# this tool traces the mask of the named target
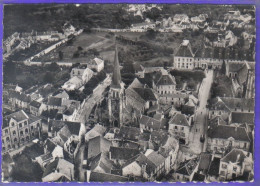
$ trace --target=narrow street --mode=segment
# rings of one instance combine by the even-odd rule
[[[196,113],[194,117],[194,125],[192,126],[190,135],[189,140],[189,147],[193,153],[198,154],[205,150],[205,144],[200,142],[200,138],[203,134],[205,136],[207,129],[206,124],[207,126],[207,112],[208,112],[206,107],[209,96],[211,85],[213,81],[213,70],[208,70],[208,72],[205,72],[206,76],[203,80],[201,86],[199,90],[198,98],[200,102],[198,107],[197,108]]]
[[[75,159],[76,162],[74,163],[78,166],[76,167],[78,172],[79,172],[78,177],[78,181],[83,182],[85,182],[85,174],[86,170],[83,167],[84,153],[85,145],[87,144],[83,143],[82,144],[79,149],[79,150]]]
[[[98,93],[92,94],[85,102],[82,109],[80,109],[78,113],[76,118],[78,118],[77,121],[80,122],[85,123],[91,113],[92,110],[96,104],[97,103],[100,101],[101,101],[103,95],[102,94],[106,88],[110,85],[111,81],[111,77],[107,77],[103,82],[99,84],[100,88],[100,92],[99,90]]]

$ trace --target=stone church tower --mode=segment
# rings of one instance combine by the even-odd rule
[[[117,44],[115,47],[115,54],[113,70],[111,86],[110,87],[108,101],[109,116],[109,120],[111,127],[119,127],[122,125],[123,119],[123,112],[122,114],[123,109],[124,91],[124,84],[121,80],[120,66],[119,65],[118,57]]]

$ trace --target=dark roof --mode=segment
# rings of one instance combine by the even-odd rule
[[[66,124],[68,128],[71,133],[71,134],[75,135],[79,135],[80,130],[81,126],[81,123],[77,122],[73,122],[65,121],[65,126]]]
[[[244,160],[246,157],[245,153],[246,153],[245,151],[238,149],[233,149],[221,159],[222,162],[231,163],[229,162],[234,163],[236,163],[241,166],[244,161]]]
[[[147,88],[133,88],[135,92],[137,92],[140,97],[142,97],[143,100],[148,101],[157,101],[157,100],[152,90],[153,89]]]
[[[196,172],[193,177],[192,181],[196,181],[203,182],[205,179],[205,175],[200,174]]]
[[[88,159],[94,157],[103,152],[108,152],[112,143],[108,140],[101,136],[97,136],[97,137],[92,138],[89,140],[88,147]]]
[[[115,168],[113,166],[113,162],[106,157],[103,153],[101,153],[99,154],[90,161],[90,169],[93,171],[98,167],[102,169],[105,173],[111,173],[111,169]]]
[[[204,172],[205,170],[205,173],[208,171],[211,160],[211,154],[206,153],[202,153],[200,159],[199,168],[198,166],[198,171],[202,170]]]
[[[231,115],[231,123],[243,123],[254,124],[254,113],[250,113],[238,112],[232,112]]]
[[[162,123],[162,122],[158,120],[148,116],[142,115],[140,119],[140,125],[142,124],[146,126],[147,127],[152,128],[154,130],[158,130],[162,128],[163,128]]]
[[[135,141],[137,141],[140,135],[140,133],[141,133],[139,128],[125,126],[121,126],[123,127],[120,127],[120,129],[119,133],[115,135],[115,138],[123,139],[127,139]]]
[[[127,148],[118,147],[114,147],[112,146],[110,147],[111,159],[123,160],[127,160],[139,154],[141,152],[137,149]]]
[[[48,102],[47,104],[50,105],[57,106],[61,106],[62,102],[62,98],[54,97],[49,97]]]
[[[29,103],[31,101],[30,96],[27,96],[26,94],[14,91],[11,91],[10,89],[9,93],[10,97],[15,98],[24,102],[25,102]]]
[[[3,128],[7,127],[11,118],[12,118],[16,121],[19,122],[30,118],[29,117],[23,110],[19,110],[21,111],[18,111],[9,115],[4,117],[3,119],[3,123],[2,128]]]
[[[30,106],[32,106],[36,108],[40,108],[41,105],[42,104],[34,100],[30,103]]]
[[[213,161],[211,161],[209,168],[208,175],[213,176],[218,176],[219,174],[220,159],[221,158],[214,157]]]
[[[229,62],[228,64],[229,66],[229,72],[237,72],[243,67],[244,63]]]
[[[121,80],[121,76],[119,63],[118,56],[117,45],[115,48],[115,52],[114,63],[113,70],[112,81],[111,86],[120,87]]]
[[[45,142],[44,147],[46,147],[46,148],[48,152],[51,152],[55,149],[56,145],[55,143],[48,138],[47,139]]]
[[[162,75],[158,81],[154,83],[157,85],[176,85],[175,78],[172,76],[168,74],[169,75]]]
[[[169,124],[173,124],[180,125],[189,126],[189,123],[185,115],[184,114],[176,113],[175,114],[171,119],[170,118]]]
[[[180,164],[179,168],[176,170],[176,174],[177,173],[190,176],[193,172],[197,165],[198,165],[199,159],[197,156],[196,158],[195,158],[188,160],[185,161],[181,163]]]
[[[37,121],[38,121],[42,119],[36,116],[30,115],[29,114],[29,118],[28,123],[30,124]]]
[[[48,175],[53,172],[55,172],[56,169],[59,161],[59,159],[55,159],[54,161],[47,165],[42,177],[44,177]]]
[[[49,121],[48,130],[50,132],[57,132],[59,131],[66,125],[71,134],[78,135],[79,135],[80,127],[81,127],[81,123],[77,122],[64,121],[58,120],[51,120]]]
[[[241,141],[245,141],[250,142],[249,136],[248,135],[244,127],[238,127],[223,125],[218,125],[213,127],[208,130],[208,137],[211,138],[216,138],[227,139],[231,137],[235,139],[236,140]]]
[[[92,182],[126,182],[130,180],[126,177],[113,174],[102,173],[96,172],[91,172],[90,175],[89,181]]]
[[[190,45],[190,44],[186,46],[185,46],[181,44],[177,50],[175,54],[175,56],[188,57],[193,57],[194,55],[192,51],[192,49]]]

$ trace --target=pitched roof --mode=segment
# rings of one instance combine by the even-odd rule
[[[15,112],[9,115],[4,117],[3,120],[5,121],[3,121],[4,123],[2,127],[4,128],[4,127],[8,126],[8,124],[11,118],[12,118],[16,121],[19,122],[24,120],[29,119],[29,116],[22,110]]]
[[[191,175],[198,164],[199,162],[199,158],[197,157],[189,160],[187,160],[183,162],[182,161],[179,167],[176,171],[176,173],[177,173],[190,176]]]
[[[157,100],[154,93],[153,93],[152,89],[148,88],[133,88],[133,89],[137,94],[138,92],[138,94],[143,100],[148,101],[155,101]]]
[[[175,56],[186,57],[194,57],[194,55],[190,44],[184,45],[184,43],[182,43],[178,48],[176,54],[175,52]]]
[[[30,96],[28,96],[25,94],[20,92],[9,90],[9,96],[13,98],[15,98],[24,102],[25,102],[29,103],[31,101]]]
[[[66,98],[64,99],[68,98],[69,98],[69,97],[68,93],[64,90],[63,91],[59,93],[56,95],[55,96],[55,97],[60,98]]]
[[[149,160],[142,152],[137,158],[135,161],[142,167],[143,164],[146,168],[145,169],[148,174],[149,174],[154,171],[157,167],[151,160]]]
[[[115,54],[114,63],[113,70],[112,81],[111,86],[118,87],[120,87],[121,80],[121,76],[119,62],[118,57],[117,44],[115,47]]]
[[[211,154],[207,153],[202,153],[200,159],[198,170],[201,171],[199,170],[205,171],[207,172],[209,168],[211,160],[211,156],[212,158]]]
[[[160,166],[165,160],[165,159],[162,155],[155,151],[152,152],[148,155],[147,156],[148,159],[156,165],[156,167]]]
[[[128,160],[133,157],[139,154],[141,152],[137,149],[128,148],[120,147],[114,147],[112,146],[110,147],[111,159],[124,160]]]
[[[208,175],[213,176],[218,176],[219,174],[220,160],[220,158],[214,157],[213,161],[211,161],[208,172]]]
[[[227,122],[223,120],[222,116],[218,116],[220,115],[216,116],[209,121],[209,126],[211,127],[215,125],[227,125]]]
[[[90,175],[89,181],[92,182],[126,182],[130,180],[126,177],[113,174],[101,173],[95,172],[91,172]]]
[[[237,72],[243,67],[244,63],[229,62],[227,65],[229,65],[229,72]]]
[[[196,172],[193,177],[192,181],[198,181],[203,182],[205,179],[205,175],[200,174]]]
[[[124,139],[129,139],[134,141],[138,140],[139,137],[141,132],[140,133],[140,129],[135,127],[121,126],[120,129],[119,133],[115,135],[115,138]]]
[[[190,126],[186,116],[183,114],[178,113],[176,112],[171,119],[170,118],[169,124],[173,124],[186,126]]]
[[[158,130],[162,128],[163,128],[162,123],[162,122],[158,120],[148,116],[142,115],[140,119],[140,125],[142,124],[146,126],[146,127],[153,128],[153,130]]]
[[[112,143],[108,140],[101,136],[96,136],[98,137],[95,137],[89,140],[88,147],[88,159],[94,157],[103,152],[108,152]]]
[[[53,97],[49,97],[48,100],[47,104],[50,105],[57,106],[61,106],[62,104],[62,99],[61,98]]]
[[[224,97],[220,97],[221,100],[225,103],[227,107],[233,110],[235,110],[235,108],[241,108],[245,110],[249,110],[253,111],[254,109],[255,104],[255,100],[254,99],[238,98]]]
[[[113,162],[106,157],[103,153],[101,153],[99,154],[91,160],[90,165],[90,169],[93,171],[98,167],[102,169],[105,173],[111,173],[111,169],[113,169]]]
[[[245,141],[250,142],[250,139],[244,127],[238,127],[223,125],[218,125],[213,127],[208,130],[208,137],[212,138],[216,138],[227,139],[231,137],[235,139],[236,140],[241,141]]]
[[[37,121],[41,120],[41,118],[30,114],[31,115],[27,115],[29,116],[28,124],[30,124]]]
[[[30,106],[32,106],[36,108],[40,108],[41,105],[42,104],[34,100],[30,103]]]
[[[246,157],[247,152],[244,151],[239,149],[232,149],[229,153],[224,156],[220,161],[228,163],[236,163],[241,166],[244,161],[244,160],[247,156]]]
[[[102,59],[95,57],[94,59],[90,60],[89,64],[95,65],[99,65],[104,62]]]
[[[254,124],[254,113],[250,113],[238,112],[232,112],[231,115],[231,123],[243,123]]]
[[[44,147],[46,147],[48,152],[51,152],[55,149],[56,145],[51,139],[47,138],[47,139],[44,144]]]
[[[75,135],[79,135],[80,130],[81,126],[81,123],[77,122],[73,122],[65,121],[65,124],[68,128],[71,133],[71,134]]]

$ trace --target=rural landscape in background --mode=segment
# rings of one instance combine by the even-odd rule
[[[255,42],[256,38],[255,15],[255,7],[250,5],[212,5],[138,4],[15,4],[4,6],[3,71],[2,175],[2,181],[15,182],[140,182],[181,182],[252,181],[254,177],[254,124],[255,90]]]

